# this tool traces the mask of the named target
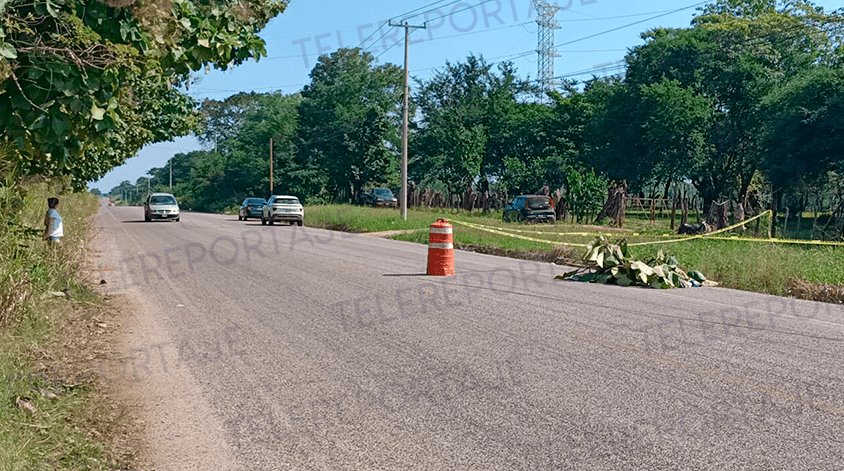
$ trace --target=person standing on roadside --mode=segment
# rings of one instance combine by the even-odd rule
[[[57,210],[59,203],[59,199],[51,196],[48,200],[48,209],[45,218],[45,227],[44,238],[51,243],[60,243],[63,236],[63,225],[62,218]]]

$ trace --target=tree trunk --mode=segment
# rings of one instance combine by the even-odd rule
[[[660,217],[664,216],[662,215],[665,208],[665,203],[668,199],[670,194],[670,189],[673,182],[672,178],[668,178],[665,187],[662,200],[660,204]]]
[[[625,217],[626,201],[628,186],[626,181],[616,182],[608,190],[608,196],[604,206],[596,220],[596,224],[607,218],[613,221],[614,225],[619,228],[623,227]]]
[[[672,201],[672,206],[670,220],[670,228],[672,232],[673,232],[675,228],[675,224],[676,212],[678,204],[678,198],[679,197],[675,196]]]
[[[727,209],[728,201],[725,201],[720,203],[716,202],[712,202],[706,222],[716,227],[716,229],[722,229],[729,226],[728,213]]]
[[[785,218],[782,230],[782,234],[783,238],[787,238],[787,232],[790,215],[790,207],[786,206],[785,211]]]
[[[737,224],[745,220],[746,216],[745,214],[744,205],[742,202],[737,202],[735,209],[735,220]],[[745,232],[746,227],[741,225],[741,231]]]

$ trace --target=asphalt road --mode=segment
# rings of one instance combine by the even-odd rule
[[[156,469],[384,469],[525,469],[745,469],[844,470],[844,308],[722,289],[662,291],[598,286],[554,281],[561,267],[458,252],[456,278],[424,278],[426,246],[312,229],[237,222],[236,217],[185,213],[180,223],[142,223],[141,208],[103,208],[100,215],[100,269],[110,291],[125,297],[129,310],[123,367],[111,377],[131,390],[148,425],[149,455]]]

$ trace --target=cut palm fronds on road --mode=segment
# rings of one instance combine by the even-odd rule
[[[556,279],[625,286],[641,286],[662,289],[698,287],[704,284],[712,286],[714,282],[708,282],[700,272],[685,272],[679,268],[679,264],[675,257],[665,254],[661,249],[656,256],[645,261],[630,260],[626,239],[616,243],[610,242],[603,234],[588,246],[584,260],[588,266],[560,276]]]

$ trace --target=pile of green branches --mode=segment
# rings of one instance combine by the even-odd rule
[[[558,277],[556,279],[625,286],[641,286],[662,289],[698,287],[705,284],[711,286],[716,284],[707,280],[702,273],[695,271],[686,272],[681,269],[677,260],[674,256],[667,255],[660,249],[656,256],[643,261],[630,259],[626,240],[622,240],[617,243],[612,243],[604,236],[600,236],[589,245],[584,260],[586,266]]]

